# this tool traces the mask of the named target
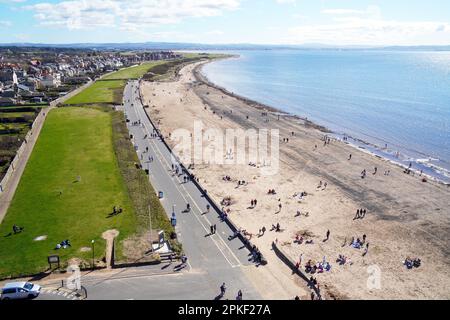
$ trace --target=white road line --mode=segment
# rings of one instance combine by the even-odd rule
[[[230,248],[224,243],[223,239],[219,236],[218,235],[219,238],[231,254],[236,260],[238,263],[238,265],[235,265],[229,261],[222,249],[217,243],[213,237],[210,237],[211,239],[219,250],[224,256],[225,258],[229,263],[231,267],[237,267],[241,265],[240,261],[238,259],[234,254]],[[186,203],[189,203],[177,184],[173,179],[170,179]],[[192,197],[186,189],[185,188],[186,194],[190,199],[191,199],[193,203],[197,208],[200,214],[202,211],[195,200]],[[209,232],[208,228],[202,223],[198,216],[194,214],[195,217],[206,232]],[[158,151],[160,155],[166,163],[168,168],[169,168],[167,159],[163,156],[161,152],[158,147]],[[151,144],[152,150],[156,153],[154,154],[158,153],[156,152]],[[211,223],[208,224],[211,225]]]
[[[227,261],[231,267],[239,267],[241,264],[239,260],[229,247],[223,240],[220,236],[218,236],[221,241],[231,254],[238,263],[238,265],[234,265],[226,256],[222,248],[217,243],[214,238],[210,237],[210,238]],[[159,149],[151,139],[149,142],[150,146],[155,153],[155,156],[158,152],[160,155],[160,157],[156,157],[160,162],[161,165],[164,169],[164,166],[160,158],[162,158],[166,164],[168,169],[170,168],[169,164],[167,160]],[[188,202],[186,198],[173,179],[168,178],[172,182],[185,202]],[[142,118],[141,111],[145,112],[142,105],[142,111],[140,107],[138,112],[137,107],[132,108],[136,115],[138,119]],[[201,214],[202,212],[197,203],[192,197],[184,187],[186,193],[198,209]],[[193,214],[196,218],[205,231],[208,232],[208,230],[200,220],[197,215]],[[150,134],[150,131],[144,121],[140,121],[143,125],[143,129],[147,130],[147,134]],[[155,147],[157,150],[156,152]]]

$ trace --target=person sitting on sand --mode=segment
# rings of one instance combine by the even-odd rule
[[[419,268],[421,265],[421,259],[417,258],[415,260],[414,258],[413,265],[415,268]]]
[[[407,257],[404,262],[404,264],[407,268],[408,269],[412,269],[413,267],[413,262],[411,258]]]
[[[361,173],[361,179],[364,179],[366,176],[366,170],[364,169]]]
[[[346,257],[344,255],[340,254],[339,255],[339,256],[337,260],[335,261],[338,263],[340,264],[338,265],[345,265],[346,261]]]
[[[259,231],[258,236],[260,237],[264,236],[265,232],[266,232],[266,228],[263,226]]]
[[[297,234],[294,242],[300,245],[301,244],[302,244],[304,240],[303,237]]]
[[[244,229],[243,231],[242,229],[242,234],[243,232],[244,236],[248,237],[249,240],[251,240],[253,236],[253,234],[248,232]]]
[[[306,273],[310,273],[312,270],[312,261],[310,260],[309,259],[305,266],[305,271]]]

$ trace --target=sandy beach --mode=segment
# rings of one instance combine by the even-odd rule
[[[193,171],[203,186],[218,204],[226,197],[231,198],[230,217],[240,227],[253,234],[252,239],[269,262],[265,267],[249,268],[247,274],[264,297],[268,299],[291,299],[296,295],[308,300],[309,292],[305,284],[286,267],[272,251],[271,243],[276,240],[295,262],[301,260],[301,269],[310,259],[313,264],[326,260],[331,266],[331,270],[311,275],[317,279],[324,296],[333,296],[339,299],[450,299],[450,230],[449,187],[434,181],[422,182],[423,177],[404,173],[404,169],[387,161],[334,139],[325,145],[323,138],[328,134],[322,128],[302,119],[279,113],[274,109],[235,96],[210,85],[198,73],[201,62],[183,68],[176,79],[163,82],[143,82],[141,88],[144,104],[148,104],[147,112],[159,126],[168,143],[174,146],[176,142],[169,138],[175,130],[182,128],[193,132],[194,121],[202,121],[204,129],[280,129],[280,167],[277,175],[269,176],[261,174],[260,166],[215,164],[196,165]],[[421,267],[407,269],[403,262],[407,257],[421,259]],[[379,286],[368,286],[374,272],[379,275]],[[362,244],[360,250],[351,246],[352,238],[361,240]],[[359,208],[367,210],[364,218],[354,219]],[[344,266],[337,263],[340,254],[347,258]],[[269,231],[278,222],[283,232]],[[259,238],[258,232],[263,226],[268,230]],[[302,245],[295,242],[296,236],[303,237]],[[257,205],[252,209],[250,203],[257,198]],[[208,149],[209,141],[204,140],[204,150]],[[367,170],[365,178],[360,177],[363,170]],[[238,186],[238,181],[246,181],[245,185]],[[267,194],[273,188],[276,194]],[[300,192],[306,192],[306,196],[300,197]],[[328,229],[330,238],[325,241]],[[313,244],[305,244],[310,239]],[[223,180],[228,175],[229,181]]]

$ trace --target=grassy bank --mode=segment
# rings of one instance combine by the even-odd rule
[[[112,80],[110,81],[97,81],[87,88],[81,92],[66,101],[65,104],[75,104],[73,105],[86,104],[104,103],[109,104],[122,104],[123,89],[125,85],[126,81],[124,80]]]
[[[118,71],[108,75],[102,78],[102,80],[114,80],[133,79],[137,79],[141,77],[147,73],[154,66],[166,63],[166,61],[152,61],[150,62],[146,62],[139,65],[127,68],[122,69]]]
[[[139,160],[131,142],[123,113],[119,112],[113,112],[112,118],[114,146],[121,174],[127,187],[129,196],[133,205],[138,223],[137,226],[136,234],[140,235],[149,230],[149,206],[151,215],[151,225],[153,230],[164,230],[167,239],[174,230],[159,200],[144,171],[139,168]],[[123,252],[122,247],[122,243],[118,243],[118,252]],[[177,249],[178,245],[174,243],[171,244]]]
[[[8,212],[0,228],[0,277],[28,274],[44,271],[47,267],[47,255],[58,254],[65,263],[70,258],[77,257],[90,262],[91,252],[82,252],[82,248],[90,248],[92,239],[96,239],[95,246],[96,259],[104,256],[105,243],[101,236],[104,231],[115,228],[120,231],[119,240],[124,239],[129,235],[134,233],[137,227],[137,219],[119,168],[113,142],[112,117],[111,113],[88,108],[62,108],[51,111],[25,170]],[[54,250],[56,244],[68,238],[73,246],[67,249]],[[114,217],[108,217],[114,205],[123,207],[124,213]],[[16,235],[9,235],[14,224],[25,228],[24,232]],[[46,236],[45,241],[33,241],[38,236]]]

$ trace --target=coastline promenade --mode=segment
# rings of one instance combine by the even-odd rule
[[[154,128],[149,120],[139,98],[139,81],[130,81],[124,91],[124,110],[128,121],[128,126],[134,145],[143,168],[150,170],[149,178],[156,192],[163,192],[162,205],[170,217],[173,211],[177,220],[176,231],[179,239],[188,258],[191,273],[206,273],[205,279],[212,288],[218,288],[224,282],[234,295],[239,290],[243,291],[247,299],[259,299],[260,296],[240,268],[256,268],[253,262],[249,261],[251,255],[239,238],[233,238],[233,233],[226,223],[220,220],[219,214],[211,207],[209,214],[206,208],[207,202],[192,181],[184,182],[182,175],[178,175],[172,171],[172,156],[160,138],[151,138]],[[210,235],[210,228],[213,224],[218,228],[215,234]],[[184,211],[188,202],[192,209],[188,212]],[[149,157],[153,157],[153,161],[149,161]]]

